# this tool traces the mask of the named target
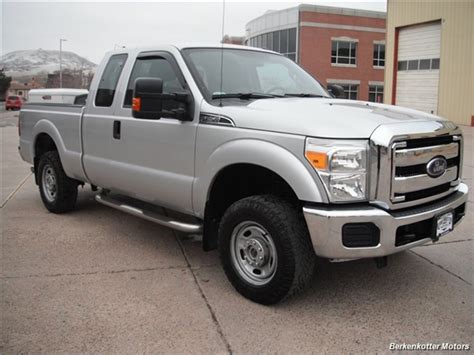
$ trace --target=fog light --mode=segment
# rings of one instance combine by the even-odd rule
[[[368,247],[374,247],[378,245],[380,241],[380,230],[375,224],[371,223],[350,223],[344,225],[342,229],[342,241],[344,246],[349,248]]]

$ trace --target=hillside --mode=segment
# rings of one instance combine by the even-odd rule
[[[11,52],[2,56],[0,60],[0,68],[4,68],[7,75],[14,77],[12,78],[39,76],[45,76],[49,73],[59,70],[59,50],[48,50],[38,49],[36,50],[24,50]],[[62,51],[62,64],[64,70],[82,70],[86,72],[94,71],[96,64],[72,52]]]

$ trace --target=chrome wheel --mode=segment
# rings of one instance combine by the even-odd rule
[[[277,253],[275,245],[271,236],[264,227],[257,223],[252,221],[246,221],[237,225],[232,231],[230,249],[233,266],[242,278],[253,286],[262,286],[270,282],[274,276],[277,268]]]
[[[56,176],[53,169],[50,164],[48,164],[44,166],[42,173],[42,187],[44,195],[49,202],[54,202],[56,198],[57,194],[57,185]]]

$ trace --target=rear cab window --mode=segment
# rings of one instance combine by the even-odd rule
[[[99,83],[95,99],[95,105],[101,107],[110,107],[113,102],[118,82],[124,66],[128,56],[127,54],[119,54],[111,56],[105,68]]]

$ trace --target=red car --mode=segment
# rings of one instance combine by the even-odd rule
[[[24,99],[20,96],[8,96],[5,103],[5,109],[8,110],[17,110],[21,109]]]

